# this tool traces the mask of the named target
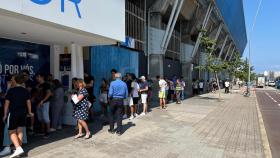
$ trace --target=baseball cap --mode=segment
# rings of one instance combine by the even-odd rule
[[[140,79],[145,80],[145,76],[141,76]]]

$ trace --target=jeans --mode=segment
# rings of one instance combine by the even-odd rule
[[[38,120],[42,123],[50,123],[49,112],[49,102],[45,102],[44,104],[43,102],[43,105],[39,107],[37,107],[37,112]]]
[[[184,90],[181,90],[181,100],[184,100]]]
[[[119,132],[123,131],[122,130],[122,119],[124,106],[123,103],[124,99],[112,99],[110,102],[109,120],[110,124],[110,129],[111,131],[114,130],[114,123],[116,118],[117,123],[117,127],[116,131]]]

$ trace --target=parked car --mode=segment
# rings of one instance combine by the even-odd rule
[[[275,87],[275,85],[276,85],[274,81],[269,81],[268,86]]]

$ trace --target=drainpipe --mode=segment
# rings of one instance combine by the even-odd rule
[[[226,37],[224,41],[221,49],[218,57],[221,58],[221,56],[224,50],[226,43],[227,43],[228,35],[226,35]]]
[[[150,20],[151,12],[149,8],[148,13],[148,22],[147,26],[148,24],[147,33],[148,31],[147,36],[147,40],[146,38],[147,46],[147,59],[148,71],[147,72],[149,76],[150,74],[150,46],[149,48],[150,40]]]

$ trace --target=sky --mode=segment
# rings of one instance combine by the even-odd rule
[[[247,32],[248,42],[251,34],[251,54],[252,64],[255,68],[255,72],[262,73],[267,70],[268,71],[280,71],[280,12],[280,0],[263,0],[262,3],[253,32],[252,31],[252,26],[256,13],[258,6],[260,0],[243,0]],[[249,49],[248,50],[248,43],[244,52],[243,57],[248,57]]]

